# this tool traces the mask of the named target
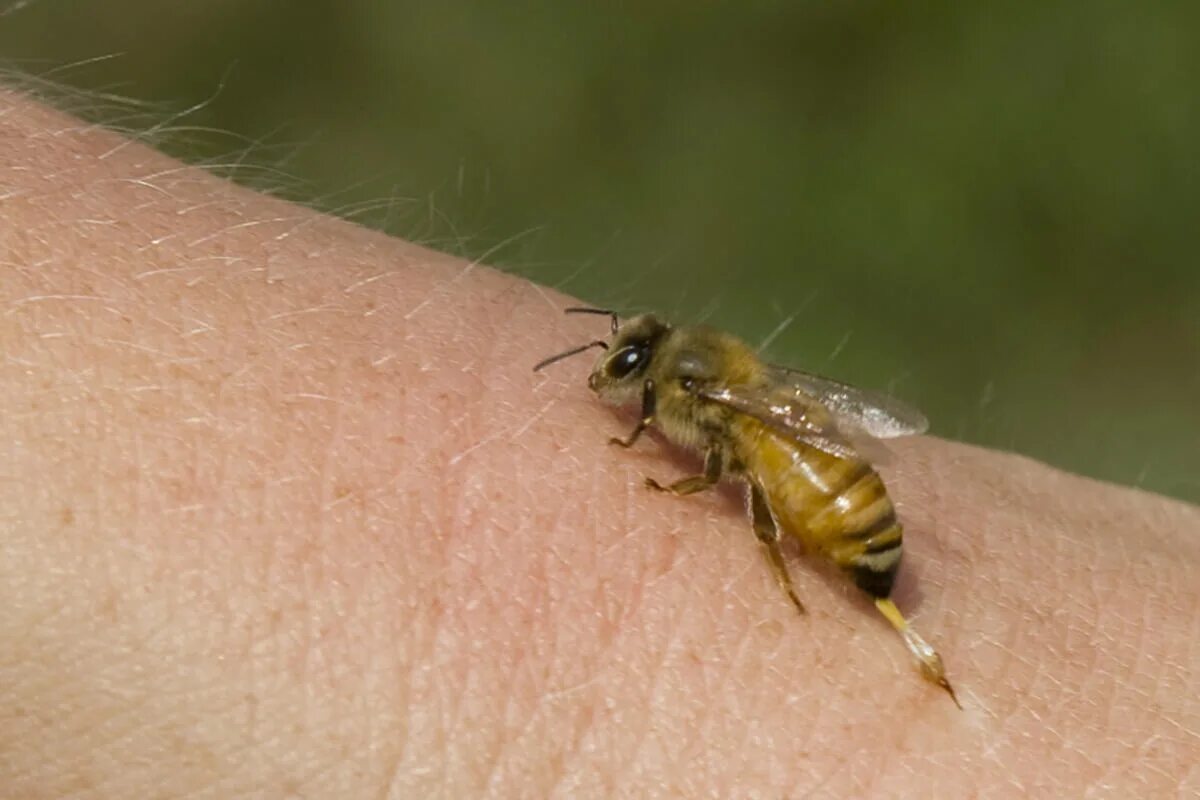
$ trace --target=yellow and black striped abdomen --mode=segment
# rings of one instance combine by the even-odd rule
[[[890,594],[899,565],[902,551],[902,529],[881,478],[867,462],[858,458],[841,458],[793,440],[764,426],[753,438],[757,442],[744,456],[748,473],[762,488],[779,527],[802,540],[806,547],[826,557],[850,576],[858,586],[873,597],[884,598]]]

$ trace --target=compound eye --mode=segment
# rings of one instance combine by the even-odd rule
[[[613,356],[610,363],[610,371],[613,377],[619,379],[625,378],[643,364],[647,355],[647,349],[643,346],[630,346],[622,349]]]

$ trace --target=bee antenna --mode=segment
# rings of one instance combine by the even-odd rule
[[[589,307],[568,307],[563,312],[568,314],[575,313],[582,313],[602,315],[611,317],[611,330],[613,334],[617,333],[619,325],[619,320],[616,312],[612,310]]]
[[[533,367],[533,371],[539,371],[549,365],[596,347],[607,350],[608,346],[607,342],[600,340],[596,340],[587,344],[576,347],[543,360]]]

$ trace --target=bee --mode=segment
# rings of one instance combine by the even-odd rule
[[[603,401],[615,405],[640,404],[640,417],[629,436],[609,440],[620,447],[631,448],[648,428],[655,427],[672,443],[703,453],[703,473],[665,485],[646,477],[647,488],[683,497],[710,489],[726,476],[747,484],[749,516],[766,561],[778,584],[801,613],[806,609],[796,593],[780,548],[784,533],[796,537],[806,551],[827,559],[869,596],[915,658],[923,677],[946,691],[961,709],[938,652],[913,630],[890,598],[901,559],[903,530],[881,478],[856,445],[865,438],[883,439],[923,433],[929,428],[925,416],[892,398],[800,371],[764,363],[748,345],[732,335],[709,327],[673,326],[648,313],[621,323],[616,313],[607,309],[569,308],[565,312],[606,315],[611,319],[611,341],[595,340],[546,359],[535,366],[534,371],[596,347],[604,351],[588,377],[588,385]]]

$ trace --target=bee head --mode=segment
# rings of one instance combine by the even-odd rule
[[[601,309],[583,308],[567,308],[566,313],[591,313],[611,316],[612,337],[610,341],[595,340],[546,359],[534,367],[535,371],[563,359],[593,348],[602,348],[605,352],[597,362],[588,379],[588,386],[604,399],[618,404],[640,395],[643,378],[654,356],[656,347],[671,327],[649,314],[639,315],[621,325],[615,312]]]
[[[670,328],[652,315],[646,314],[631,319],[617,329],[606,351],[597,362],[588,378],[588,386],[603,398],[615,403],[621,403],[640,396],[646,371],[654,358],[657,346]]]

